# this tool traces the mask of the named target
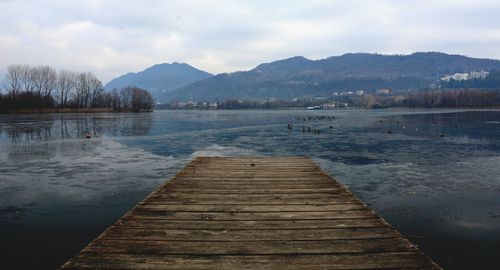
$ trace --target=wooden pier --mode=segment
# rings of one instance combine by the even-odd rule
[[[168,182],[155,191],[83,249],[81,253],[64,264],[60,269],[289,269],[441,269],[399,233],[337,182],[320,169],[312,160],[305,158],[212,158],[200,157],[195,159]]]

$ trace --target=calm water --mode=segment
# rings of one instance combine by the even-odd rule
[[[197,155],[229,155],[310,156],[334,177],[344,184],[432,258],[447,269],[499,269],[498,256],[500,252],[500,111],[360,111],[243,110],[239,111],[160,111],[148,114],[86,114],[0,115],[0,269],[53,269],[78,252],[91,240]],[[335,116],[334,120],[295,120],[296,117]],[[302,125],[322,129],[321,134],[302,133]],[[92,133],[93,139],[83,139],[85,133]],[[288,122],[294,125],[293,131],[287,131]]]

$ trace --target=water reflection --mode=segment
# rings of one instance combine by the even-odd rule
[[[127,114],[111,114],[107,115],[85,114],[50,114],[46,115],[24,115],[20,117],[11,115],[4,116],[0,125],[0,138],[4,137],[3,132],[10,141],[6,150],[9,159],[19,161],[24,161],[47,160],[66,152],[92,152],[95,148],[96,144],[88,143],[73,143],[75,142],[64,143],[65,140],[82,140],[89,136],[94,139],[106,136],[137,136],[147,134],[151,128],[152,122],[152,114],[147,114],[135,115],[131,117]],[[63,143],[51,143],[51,142],[63,140]]]
[[[5,262],[13,264],[23,262],[20,258],[39,255],[36,238],[51,238],[45,249],[53,250],[60,246],[69,247],[51,253],[50,262],[39,264],[53,269],[80,249],[105,228],[196,155],[309,156],[405,234],[420,236],[411,240],[424,247],[424,251],[445,267],[467,269],[466,258],[485,269],[494,256],[484,257],[483,253],[489,250],[500,251],[500,180],[500,111],[314,111],[244,110],[240,111],[160,111],[149,114],[64,114],[0,116],[0,239],[7,241],[9,248],[0,252],[11,254]],[[301,121],[296,121],[296,117],[319,116],[335,116],[334,120]],[[472,238],[476,249],[466,257],[461,252]],[[321,134],[302,132],[302,125],[321,130]],[[439,240],[444,240],[453,247],[442,247]],[[484,242],[483,235],[488,235],[490,243]],[[91,139],[83,138],[86,133],[91,133]],[[81,227],[90,228],[82,234]],[[288,124],[294,125],[292,131],[287,128]],[[29,253],[24,247],[33,247]]]
[[[151,128],[153,116],[149,113],[145,113],[132,116],[128,114],[61,114],[33,115],[21,115],[23,116],[5,115],[0,117],[0,138],[4,138],[4,132],[13,144],[53,140],[82,139],[89,133],[92,137],[113,136],[136,136],[148,134]]]
[[[435,114],[415,114],[391,116],[384,124],[388,129],[392,129],[396,132],[411,136],[417,136],[430,138],[447,137],[452,137],[463,143],[491,143],[490,139],[497,140],[498,128],[488,124],[497,121],[500,117],[500,111],[469,111],[467,112],[459,112]]]

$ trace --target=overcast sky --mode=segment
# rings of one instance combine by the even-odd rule
[[[300,55],[313,59],[318,59],[350,52],[369,52],[389,54],[405,54],[417,51],[439,51],[462,54],[475,57],[500,58],[500,1],[400,1],[381,0],[377,1],[311,1],[154,1],[46,0],[30,1],[0,0],[0,74],[11,64],[51,65],[59,69],[69,69],[77,71],[92,71],[105,82],[126,72],[139,71],[154,64],[168,62],[185,62],[211,73],[218,73],[249,69],[260,63]]]

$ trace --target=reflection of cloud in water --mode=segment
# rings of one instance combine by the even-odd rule
[[[186,161],[154,155],[141,149],[130,148],[112,141],[104,139],[100,140],[82,140],[55,142],[48,142],[30,145],[26,144],[20,145],[22,150],[16,149],[16,151],[38,152],[29,147],[36,149],[41,148],[52,153],[44,157],[40,156],[36,159],[20,160],[18,155],[3,150],[0,155],[1,170],[0,193],[2,200],[2,208],[23,206],[29,204],[35,204],[41,208],[49,207],[55,201],[71,204],[80,201],[87,201],[113,194],[135,190],[145,190],[150,191],[166,180],[169,175],[173,175]]]
[[[0,134],[6,133],[12,143],[26,143],[51,140],[66,139],[79,139],[84,138],[87,133],[94,137],[100,137],[104,135],[115,136],[138,136],[146,134],[150,131],[153,116],[149,113],[135,114],[129,114],[125,113],[121,114],[105,113],[101,114],[54,114],[6,115],[2,120],[0,126]]]
[[[483,220],[475,220],[477,221],[469,220],[457,220],[451,225],[455,225],[457,227],[462,228],[468,230],[474,229],[475,230],[484,230],[488,231],[493,230],[498,230],[498,222],[486,222]]]
[[[253,151],[253,150],[236,147],[230,146],[223,146],[215,144],[212,145],[201,149],[200,149],[194,152],[191,156],[191,157],[204,156],[219,157],[226,156],[258,156],[257,152]]]
[[[459,161],[443,163],[432,165],[427,164],[423,165],[408,162],[404,163],[389,162],[376,164],[363,164],[352,165],[339,162],[334,162],[324,159],[316,158],[315,160],[323,168],[365,199],[371,200],[380,196],[400,194],[401,195],[427,195],[442,192],[460,192],[484,190],[495,191],[500,190],[500,181],[497,176],[500,175],[500,156],[493,156],[491,157],[474,157]]]

